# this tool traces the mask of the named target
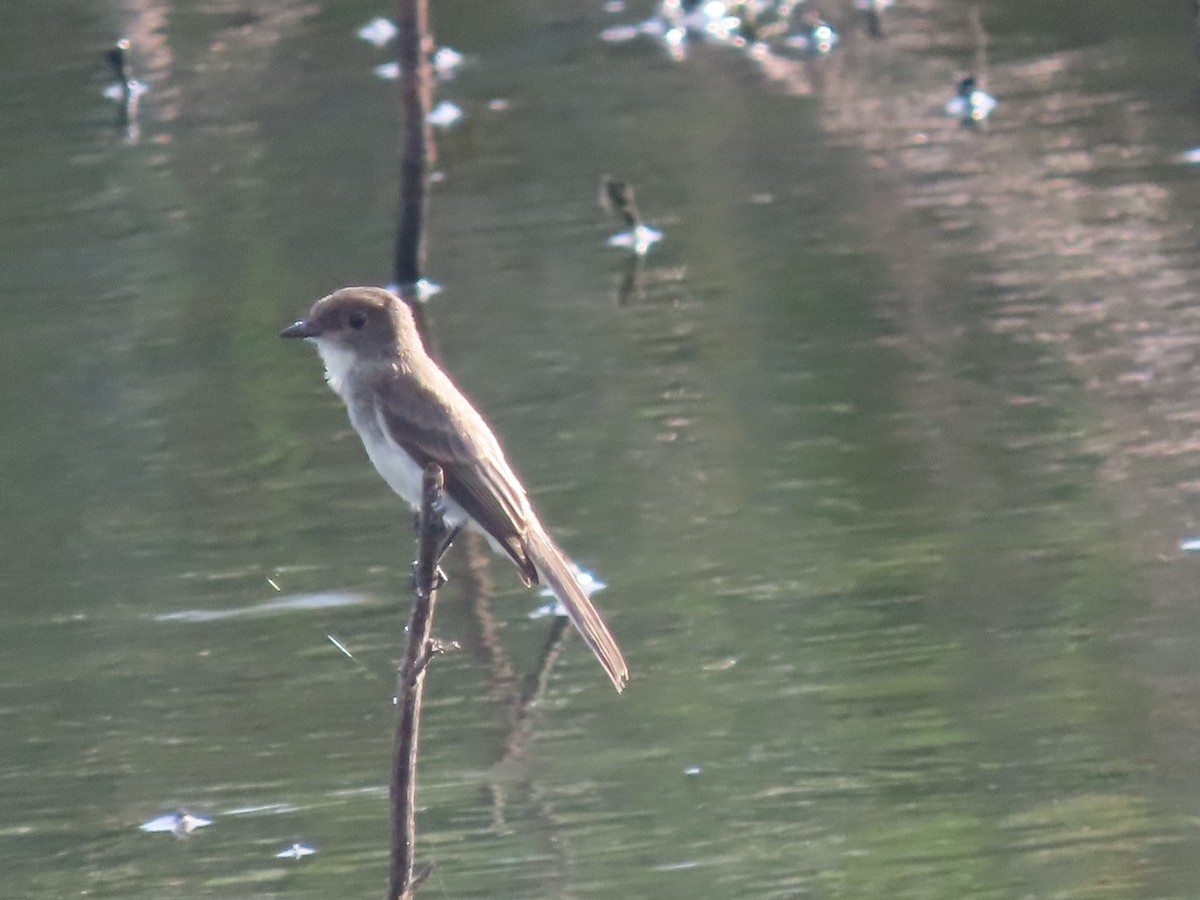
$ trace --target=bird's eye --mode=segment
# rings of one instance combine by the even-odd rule
[[[366,315],[360,312],[354,312],[348,318],[348,323],[353,330],[360,330],[366,325]]]

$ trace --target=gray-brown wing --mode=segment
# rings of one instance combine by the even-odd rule
[[[512,557],[527,584],[537,582],[537,573],[526,552],[524,540],[527,529],[527,500],[523,489],[504,457],[498,442],[486,424],[448,379],[441,379],[440,390],[436,393],[405,378],[403,390],[377,391],[375,397],[387,398],[379,402],[378,413],[388,437],[423,467],[433,461],[443,469],[446,493]]]

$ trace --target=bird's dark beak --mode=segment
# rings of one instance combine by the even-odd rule
[[[323,332],[313,321],[301,319],[282,330],[279,335],[282,338],[314,338],[320,336]]]

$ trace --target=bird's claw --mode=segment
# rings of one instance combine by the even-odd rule
[[[449,579],[440,565],[435,567],[429,588],[430,592],[437,591],[447,583]],[[415,561],[411,564],[410,577],[410,588],[414,593],[420,591],[422,588],[419,575],[419,562]]]

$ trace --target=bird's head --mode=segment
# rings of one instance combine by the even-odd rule
[[[286,338],[302,338],[314,341],[320,347],[336,347],[357,352],[366,356],[382,353],[396,353],[416,340],[416,326],[410,309],[402,300],[387,290],[375,287],[347,287],[325,296],[314,304],[306,316],[281,331],[280,336]]]
[[[355,383],[353,373],[381,364],[392,366],[398,359],[411,361],[423,357],[421,341],[411,309],[399,298],[387,290],[374,287],[347,287],[339,290],[317,301],[306,316],[281,331],[280,337],[308,339],[314,342],[324,363],[327,382],[336,392],[345,397]]]

